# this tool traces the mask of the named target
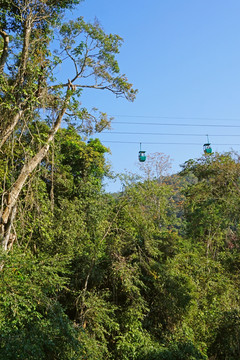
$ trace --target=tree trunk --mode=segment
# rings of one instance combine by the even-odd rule
[[[4,69],[5,64],[8,56],[9,38],[9,37],[6,32],[0,29],[0,36],[2,36],[4,43],[4,44],[1,57],[0,60],[0,74],[2,74]]]
[[[4,202],[3,207],[0,213],[0,220],[1,226],[0,230],[1,236],[2,246],[4,250],[8,250],[9,241],[11,232],[12,225],[15,218],[17,201],[19,197],[21,191],[25,184],[26,180],[31,173],[41,162],[46,155],[49,149],[51,143],[54,137],[60,126],[63,117],[67,109],[71,94],[70,91],[67,91],[64,104],[59,114],[58,115],[53,127],[50,132],[47,140],[43,147],[38,151],[36,155],[25,163],[17,179],[9,191],[4,198]]]
[[[14,129],[21,117],[23,113],[23,110],[20,110],[13,118],[12,122],[7,127],[7,128],[2,131],[1,130],[1,134],[0,149],[1,149],[4,144],[7,140],[14,130]]]

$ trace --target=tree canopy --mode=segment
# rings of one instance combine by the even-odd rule
[[[236,153],[214,154],[185,162],[181,174],[167,175],[170,164],[169,157],[162,153],[151,154],[142,167],[145,177],[122,175],[123,190],[116,194],[106,193],[103,184],[104,178],[110,175],[111,168],[104,158],[109,149],[95,137],[86,141],[85,134],[89,136],[109,126],[111,121],[103,111],[87,109],[80,102],[84,89],[104,90],[133,102],[136,91],[121,72],[116,57],[123,40],[117,35],[106,34],[98,22],[86,23],[82,17],[65,22],[65,10],[78,5],[80,1],[7,0],[1,2],[0,29],[0,123],[1,138],[0,149],[1,211],[0,288],[0,360],[48,360],[106,360],[169,360],[239,359],[240,324],[239,294],[240,246],[239,216],[240,164],[239,157]],[[56,76],[58,69],[65,61],[68,69],[65,80]]]

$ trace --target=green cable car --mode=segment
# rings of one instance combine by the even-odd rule
[[[142,151],[141,148],[141,144],[140,142],[140,147],[139,156],[138,157],[140,162],[144,162],[146,159],[146,153],[145,155],[146,151]]]
[[[207,137],[208,142],[203,145],[203,149],[205,154],[208,155],[212,153],[212,150],[211,145],[208,138],[208,134]]]

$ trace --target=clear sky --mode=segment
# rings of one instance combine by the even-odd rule
[[[110,147],[112,154],[109,158],[114,172],[137,171],[137,158],[140,141],[143,149],[148,153],[162,152],[169,155],[173,161],[172,171],[177,173],[180,169],[179,165],[191,158],[198,158],[203,154],[202,146],[207,140],[206,134],[208,134],[213,150],[221,152],[233,149],[239,152],[240,146],[231,144],[239,144],[240,137],[240,0],[234,0],[137,0],[85,0],[72,15],[73,17],[84,16],[85,20],[92,21],[97,18],[106,32],[119,34],[125,40],[118,58],[121,72],[126,74],[129,80],[139,92],[134,103],[130,103],[123,99],[116,99],[113,94],[95,91],[87,92],[82,99],[83,106],[96,107],[114,117],[111,132],[98,136],[105,145]],[[113,191],[121,190],[118,183],[108,185],[108,190]],[[128,134],[115,134],[122,131]],[[151,125],[155,123],[167,125]]]

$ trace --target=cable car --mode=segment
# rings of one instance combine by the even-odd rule
[[[140,142],[140,147],[139,156],[138,157],[140,162],[145,162],[146,158],[146,153],[145,155],[146,151],[142,151],[141,148],[141,144]]]
[[[208,142],[203,145],[203,149],[205,154],[208,155],[212,153],[212,150],[210,142],[209,144],[208,134],[207,137]]]

